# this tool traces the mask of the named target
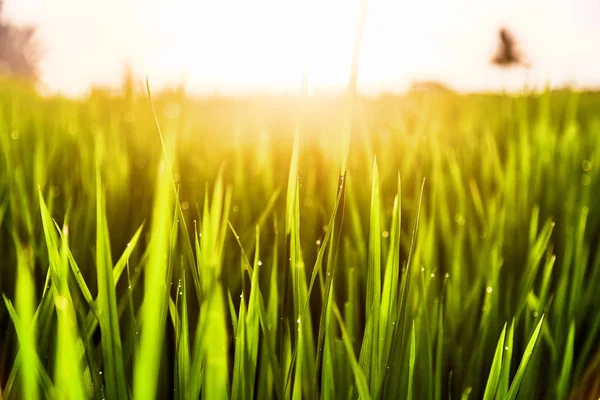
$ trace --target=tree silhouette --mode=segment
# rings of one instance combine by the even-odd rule
[[[506,28],[501,28],[499,32],[499,44],[495,56],[491,59],[491,63],[502,68],[508,68],[514,66],[522,66],[529,67],[528,63],[524,61],[523,56],[517,45],[514,35]]]
[[[37,47],[35,41],[35,28],[29,27],[19,27],[5,21],[2,14],[4,4],[3,0],[0,0],[0,73],[7,73],[29,79],[37,79],[37,64],[38,58]]]

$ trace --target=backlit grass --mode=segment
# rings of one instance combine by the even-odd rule
[[[475,399],[590,398],[599,364],[600,296],[599,212],[600,96],[566,91],[512,96],[480,95],[461,96],[435,92],[356,100],[351,124],[345,99],[272,98],[192,100],[179,91],[156,95],[154,113],[148,96],[130,91],[118,96],[97,92],[85,99],[42,98],[23,87],[4,82],[0,103],[0,286],[5,298],[0,310],[3,339],[0,348],[0,379],[3,398],[209,398],[350,398]]]

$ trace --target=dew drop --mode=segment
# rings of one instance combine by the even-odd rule
[[[456,213],[454,217],[455,222],[462,226],[465,224],[465,219],[463,215],[459,213]]]
[[[583,174],[581,181],[582,185],[586,186],[590,184],[591,183],[591,179],[589,175],[587,174]]]
[[[592,169],[592,165],[591,161],[586,159],[587,160],[583,160],[582,165],[582,169],[587,172],[588,172]]]

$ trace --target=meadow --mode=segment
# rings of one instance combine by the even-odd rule
[[[5,298],[0,304],[0,385],[2,398],[124,399],[129,398],[224,399],[277,398],[530,399],[597,398],[600,394],[600,175],[600,94],[567,90],[514,94],[460,94],[432,91],[349,100],[342,97],[271,97],[194,99],[181,89],[154,94],[154,99],[130,84],[117,94],[99,91],[79,100],[41,96],[27,86],[3,80],[0,92],[0,290]]]

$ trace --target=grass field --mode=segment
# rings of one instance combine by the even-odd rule
[[[181,90],[155,95],[155,115],[147,94],[129,89],[119,96],[98,92],[82,101],[40,97],[27,87],[3,81],[0,101],[0,288],[5,300],[0,304],[0,377],[2,398],[191,399],[305,398],[508,399],[599,398],[600,364],[600,206],[600,94],[559,91],[525,95],[457,95],[433,92],[357,100],[351,114],[343,98],[272,98],[191,100]]]

